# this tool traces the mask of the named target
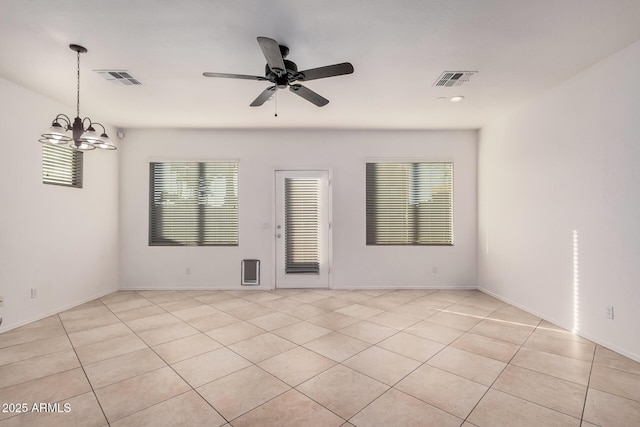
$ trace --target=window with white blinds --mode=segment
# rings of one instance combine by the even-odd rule
[[[176,246],[238,245],[238,162],[151,162],[150,167],[150,200],[149,245]]]
[[[284,183],[285,223],[285,270],[287,274],[319,274],[320,268],[319,250],[320,216],[320,184],[318,178],[285,178]]]
[[[42,144],[42,179],[44,184],[50,184],[68,186],[78,188],[82,188],[83,165],[83,152],[67,147],[49,144]]]
[[[453,245],[453,163],[449,162],[430,163],[366,163],[366,245]]]

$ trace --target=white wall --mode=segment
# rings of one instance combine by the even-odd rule
[[[479,163],[479,287],[568,329],[576,328],[580,334],[640,361],[640,261],[640,111],[640,41],[621,51],[541,96],[531,103],[483,128],[480,134]],[[615,320],[607,320],[606,306],[614,306]],[[578,235],[574,251],[574,229]]]
[[[261,288],[274,288],[273,215],[274,171],[278,169],[328,169],[332,175],[332,204],[333,226],[331,286],[337,288],[380,287],[476,287],[476,163],[477,131],[428,132],[332,131],[251,131],[163,130],[128,130],[122,146],[120,204],[121,231],[120,240],[121,288],[240,288],[240,261],[245,258],[261,259]],[[369,247],[365,246],[365,159],[382,158],[428,160],[453,160],[455,177],[455,247]],[[148,247],[149,161],[220,160],[239,159],[239,186],[240,242],[238,247]],[[438,265],[438,274],[431,272],[434,265]],[[184,274],[186,267],[191,267],[191,275]],[[266,222],[272,228],[262,229]]]
[[[0,126],[2,130],[0,164],[0,293],[4,297],[4,307],[0,307],[0,314],[4,319],[0,332],[13,328],[113,291],[118,288],[118,152],[89,152],[84,155],[84,188],[80,189],[42,184],[40,135],[58,113],[73,114],[74,107],[61,105],[0,78]],[[30,299],[30,288],[36,288],[39,296],[35,299]]]

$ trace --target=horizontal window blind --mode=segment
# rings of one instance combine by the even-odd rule
[[[319,180],[312,178],[285,178],[284,184],[285,212],[285,270],[287,274],[297,274],[301,273],[312,274],[319,274],[320,269],[319,256],[320,195]]]
[[[238,162],[152,162],[150,166],[150,217],[149,244],[169,246],[190,245],[198,246],[215,245],[238,245]]]
[[[453,163],[447,162],[437,163],[366,163],[366,237],[367,245],[453,245]]]
[[[83,164],[83,152],[62,146],[54,145],[53,144],[42,144],[42,175],[43,183],[82,188]]]

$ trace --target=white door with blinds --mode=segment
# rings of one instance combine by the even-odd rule
[[[329,282],[328,260],[329,222],[329,186],[328,171],[276,171],[276,227],[275,231],[276,247],[276,288],[328,288]]]

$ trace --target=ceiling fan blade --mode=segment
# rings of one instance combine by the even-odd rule
[[[280,48],[278,44],[275,40],[265,37],[257,37],[258,42],[266,59],[270,69],[278,75],[286,74],[286,69]]]
[[[252,107],[260,106],[262,105],[276,92],[277,88],[276,86],[270,86],[261,93],[250,105]]]
[[[209,72],[204,72],[202,76],[209,77],[230,78],[239,79],[256,80],[261,81],[265,81],[269,80],[264,77],[258,76],[245,75],[237,74],[219,73]]]
[[[351,63],[346,62],[344,63],[336,64],[312,69],[301,71],[298,76],[296,80],[307,81],[317,79],[349,74],[353,73],[354,69]]]
[[[325,106],[330,101],[315,92],[299,84],[294,85],[290,85],[290,91],[298,95],[319,107]]]

